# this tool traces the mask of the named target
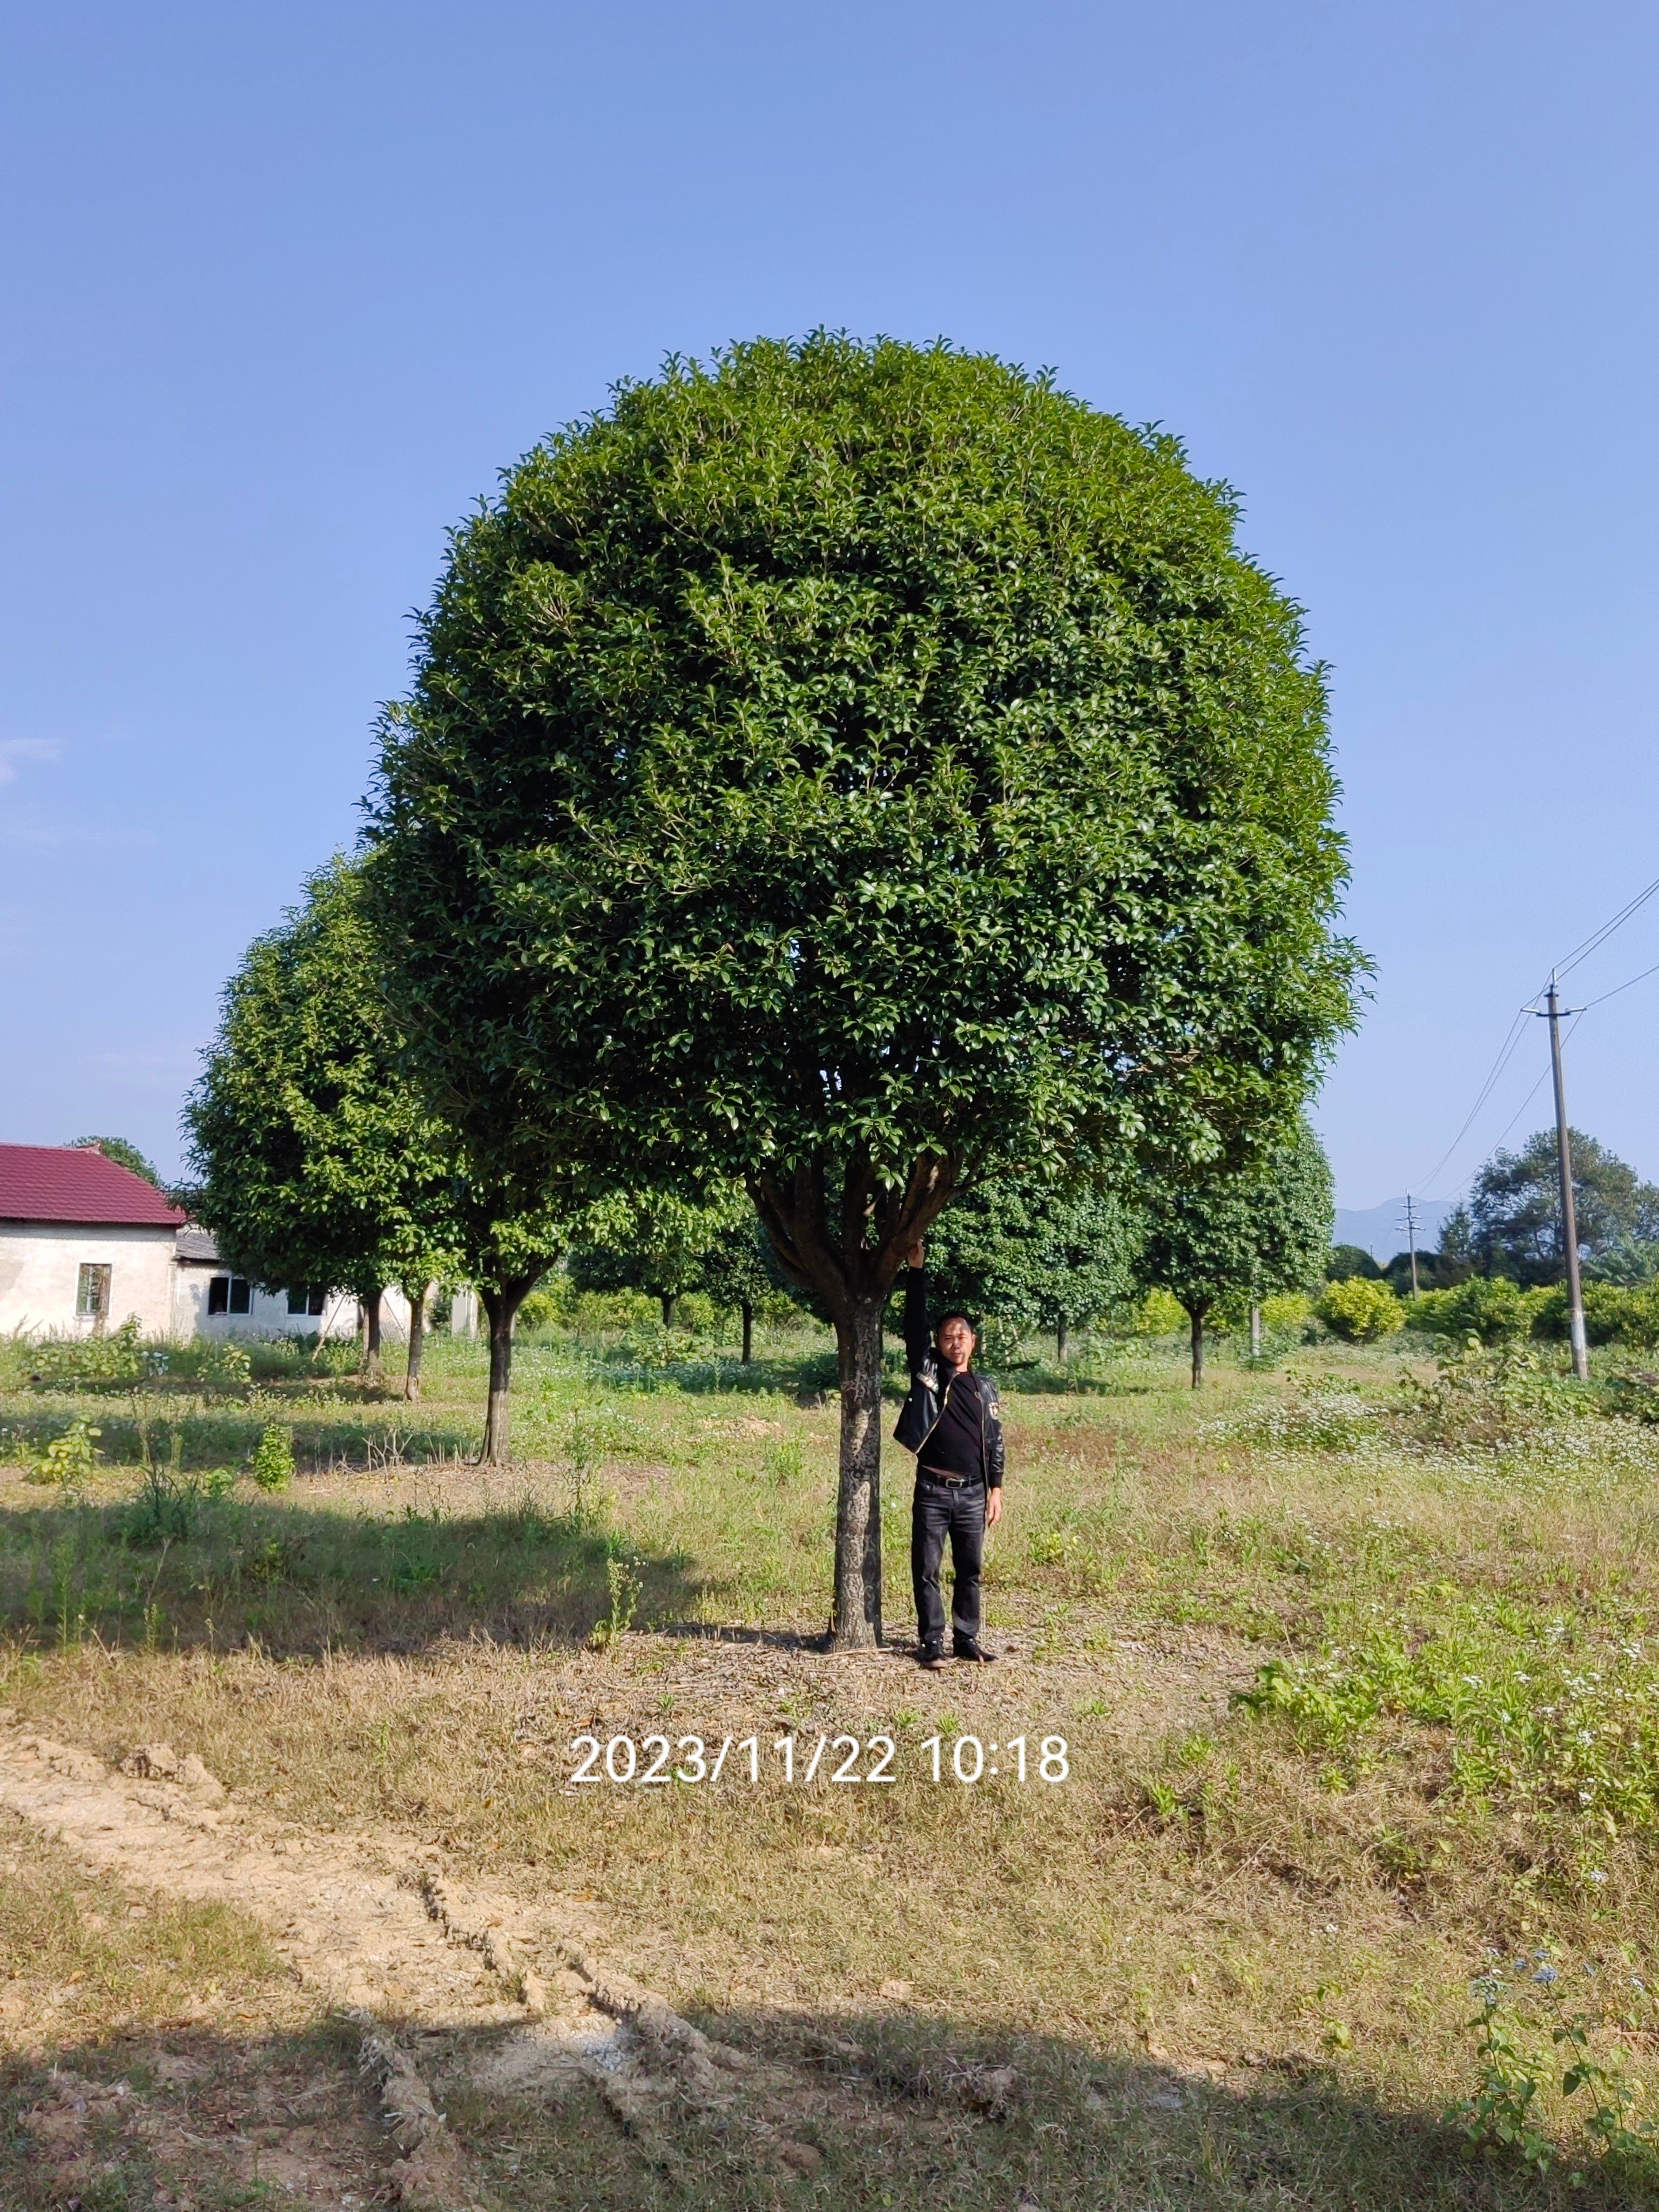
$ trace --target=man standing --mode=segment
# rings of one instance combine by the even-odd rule
[[[1000,1518],[1005,1448],[995,1386],[970,1368],[976,1336],[968,1316],[955,1311],[942,1317],[935,1343],[930,1343],[923,1247],[918,1243],[909,1253],[904,1312],[910,1389],[894,1433],[896,1441],[918,1455],[917,1480],[914,1500],[911,1557],[921,1665],[933,1672],[943,1669],[945,1620],[939,1579],[945,1541],[949,1535],[953,1575],[951,1622],[954,1655],[957,1659],[987,1664],[994,1657],[980,1645],[981,1562],[985,1531]]]

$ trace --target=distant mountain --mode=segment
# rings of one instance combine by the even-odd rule
[[[1336,1208],[1334,1243],[1354,1244],[1366,1250],[1382,1265],[1407,1248],[1404,1197],[1364,1209]],[[1460,1201],[1453,1200],[1419,1200],[1415,1201],[1418,1250],[1429,1251],[1437,1248],[1441,1226]]]

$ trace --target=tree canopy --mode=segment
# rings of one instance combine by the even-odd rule
[[[1557,1139],[1553,1127],[1535,1133],[1517,1152],[1500,1150],[1478,1171],[1468,1202],[1448,1218],[1442,1230],[1441,1252],[1456,1265],[1487,1275],[1503,1275],[1525,1286],[1563,1280],[1566,1261],[1561,1237]],[[1659,1245],[1659,1187],[1642,1181],[1633,1168],[1595,1139],[1576,1130],[1570,1132],[1577,1227],[1582,1262],[1592,1268],[1605,1255],[1625,1279],[1641,1279],[1640,1247]]]
[[[904,1255],[962,1184],[1095,1157],[1195,1162],[1238,1157],[1288,1120],[1349,1006],[1358,956],[1331,931],[1345,854],[1334,828],[1322,676],[1304,657],[1299,611],[1236,545],[1234,495],[1192,476],[1175,439],[1098,412],[1011,365],[951,349],[818,336],[735,346],[708,366],[679,361],[532,451],[461,528],[422,627],[413,692],[386,715],[370,868],[406,1035],[443,1107],[463,1125],[480,1097],[508,1103],[520,1144],[544,1161],[603,1160],[617,1179],[744,1182],[789,1277],[824,1300],[841,1341],[843,1436],[834,1619],[842,1642],[879,1640],[879,1340],[881,1308]]]
[[[1138,1264],[1145,1285],[1169,1291],[1188,1311],[1191,1326],[1194,1388],[1202,1384],[1205,1327],[1216,1313],[1279,1291],[1307,1287],[1319,1281],[1330,1245],[1334,1197],[1330,1169],[1316,1136],[1304,1120],[1291,1141],[1252,1173],[1213,1174],[1151,1191],[1146,1204],[1146,1235]]]
[[[198,1210],[231,1264],[269,1286],[348,1287],[373,1307],[387,1283],[402,1283],[413,1298],[456,1261],[458,1234],[453,1212],[453,1140],[399,1073],[394,1037],[374,985],[378,948],[362,913],[355,871],[338,859],[308,880],[304,903],[252,944],[225,993],[219,1030],[186,1110]]]

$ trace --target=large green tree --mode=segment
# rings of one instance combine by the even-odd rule
[[[1143,1284],[1170,1291],[1189,1317],[1193,1388],[1203,1385],[1206,1328],[1218,1310],[1258,1301],[1274,1292],[1308,1287],[1321,1280],[1328,1252],[1334,1212],[1332,1174],[1317,1138],[1304,1121],[1291,1140],[1251,1171],[1203,1174],[1151,1190],[1145,1205],[1146,1233],[1138,1264]]]
[[[1440,1252],[1457,1267],[1531,1285],[1557,1282],[1565,1279],[1557,1141],[1553,1127],[1535,1133],[1517,1152],[1500,1150],[1479,1170],[1467,1203],[1448,1218],[1442,1229]],[[1623,1275],[1638,1274],[1640,1247],[1659,1245],[1659,1190],[1612,1151],[1581,1132],[1571,1131],[1575,1213],[1582,1264],[1592,1269],[1606,1255]]]
[[[374,828],[375,893],[408,1036],[441,1096],[489,1093],[544,1165],[603,1159],[615,1180],[745,1182],[784,1270],[830,1311],[841,1350],[842,1445],[833,1620],[842,1645],[880,1640],[880,1320],[896,1272],[960,1185],[1094,1157],[1207,1161],[1288,1115],[1349,1007],[1357,956],[1330,931],[1345,860],[1334,826],[1322,674],[1305,659],[1298,611],[1236,545],[1234,495],[1192,475],[1174,438],[1128,426],[995,359],[824,335],[737,346],[707,367],[678,361],[534,449],[459,531],[422,632],[412,696],[386,714]]]
[[[265,1285],[348,1287],[362,1299],[369,1321],[365,1356],[378,1366],[380,1304],[386,1285],[399,1283],[410,1299],[412,1325],[406,1390],[418,1395],[423,1301],[430,1281],[456,1263],[453,1140],[400,1072],[395,1036],[375,983],[378,947],[362,912],[356,872],[339,859],[308,880],[304,902],[252,945],[224,994],[220,1026],[185,1111],[198,1212],[217,1237],[226,1260]]]
[[[1115,1195],[1091,1186],[1057,1187],[1011,1176],[957,1197],[941,1217],[927,1246],[929,1286],[936,1308],[959,1304],[975,1316],[995,1319],[1018,1333],[1041,1328],[1055,1334],[1057,1357],[1066,1358],[1069,1331],[1096,1318],[1131,1292],[1140,1231],[1137,1218]]]

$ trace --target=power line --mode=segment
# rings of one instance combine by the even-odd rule
[[[1588,1003],[1583,1012],[1603,1003],[1607,1000],[1659,971],[1659,963],[1654,965]]]
[[[1586,958],[1659,890],[1659,878],[1656,878],[1605,924],[1571,951],[1559,965],[1554,972],[1558,980]]]
[[[1504,1071],[1525,1030],[1526,1018],[1549,986],[1540,986],[1516,1016],[1462,1126],[1429,1174],[1418,1181],[1415,1188],[1430,1189],[1462,1145]],[[1569,953],[1552,973],[1556,981],[1589,957],[1659,891],[1659,877],[1653,881]],[[1659,963],[1577,1010],[1574,1029],[1584,1012],[1659,971]],[[1500,1146],[1545,1079],[1541,1075],[1497,1141]]]
[[[1429,1174],[1417,1180],[1413,1188],[1431,1190],[1440,1173],[1460,1146],[1492,1092],[1526,1030],[1527,1008],[1517,1012],[1496,1059],[1462,1127]]]

